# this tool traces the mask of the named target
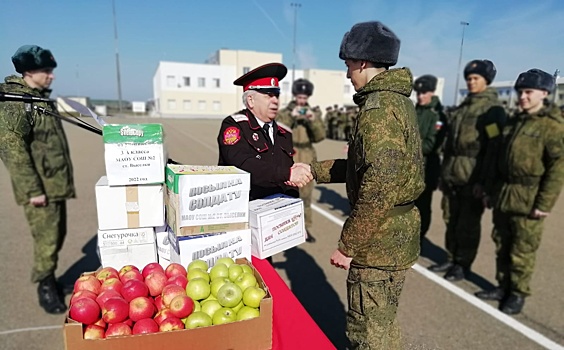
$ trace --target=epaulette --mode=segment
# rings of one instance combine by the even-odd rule
[[[379,109],[380,107],[379,99],[378,97],[378,93],[376,92],[371,94],[367,97],[367,99],[365,104],[365,108],[366,110],[375,109]]]
[[[247,120],[249,120],[247,116],[243,114],[237,114],[229,116],[237,122],[249,121]]]
[[[279,129],[281,129],[286,132],[291,133],[292,133],[292,129],[286,125],[282,123],[278,122],[276,122],[277,125]]]

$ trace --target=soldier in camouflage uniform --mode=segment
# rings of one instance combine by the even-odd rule
[[[325,137],[325,130],[319,109],[315,110],[311,109],[308,103],[308,99],[312,95],[314,87],[312,83],[305,79],[299,79],[293,82],[292,91],[294,98],[285,108],[279,111],[276,120],[281,126],[284,125],[292,132],[293,145],[295,153],[294,158],[294,162],[310,164],[316,160],[316,152],[313,144],[322,141]],[[299,189],[300,197],[303,201],[304,205],[305,225],[307,236],[307,241],[312,243],[316,241],[311,233],[312,223],[312,212],[311,205],[314,186],[314,182],[310,182],[306,186]]]
[[[419,214],[413,203],[424,189],[422,152],[414,106],[409,98],[412,87],[412,75],[408,69],[388,69],[396,64],[400,45],[399,38],[380,22],[367,22],[357,24],[344,36],[339,55],[348,67],[347,76],[355,87],[354,101],[360,108],[349,144],[347,159],[326,160],[312,163],[312,173],[319,183],[345,182],[352,211],[344,225],[337,249],[331,257],[332,265],[349,270],[347,285],[348,304],[347,323],[347,335],[352,349],[401,349],[400,331],[396,318],[399,299],[407,271],[418,258],[420,221]]]
[[[417,93],[417,101],[416,110],[420,136],[421,137],[425,168],[425,190],[415,203],[420,212],[421,218],[421,228],[420,235],[422,240],[430,226],[431,220],[431,208],[433,192],[437,189],[440,172],[440,160],[439,151],[444,140],[444,132],[443,125],[446,121],[446,117],[442,111],[442,107],[438,98],[434,93],[437,82],[437,77],[430,75],[423,75],[416,80],[414,84],[414,89]]]
[[[466,277],[476,256],[481,234],[481,219],[484,209],[482,202],[485,171],[492,167],[492,154],[488,155],[487,149],[495,150],[500,140],[500,132],[505,122],[505,113],[498,99],[497,90],[487,87],[494,79],[496,72],[493,62],[486,60],[473,60],[466,65],[464,73],[469,93],[465,100],[452,113],[449,122],[440,182],[444,197],[442,202],[446,227],[446,248],[448,255],[448,262],[432,265],[429,269],[435,272],[446,272],[445,279],[458,282]]]
[[[0,157],[10,174],[16,202],[23,207],[34,241],[34,260],[31,277],[32,281],[38,283],[39,302],[46,312],[56,314],[65,313],[66,307],[58,289],[54,275],[57,266],[58,256],[66,234],[66,200],[75,196],[72,166],[66,137],[60,120],[33,110],[31,102],[0,102]],[[15,69],[22,77],[13,75],[5,78],[5,83],[0,85],[1,92],[47,98],[52,90],[48,89],[54,77],[53,73],[56,63],[50,51],[36,46],[22,46],[12,58]],[[56,108],[53,103],[33,102],[55,113]]]
[[[331,125],[332,133],[330,137],[330,138],[334,140],[338,140],[339,136],[339,131],[338,133],[339,125],[339,109],[338,105],[335,104],[333,107],[332,117],[332,121]]]
[[[519,75],[514,87],[518,91],[520,109],[508,122],[503,131],[503,142],[499,154],[497,171],[489,174],[486,190],[490,195],[488,199],[493,205],[493,219],[494,227],[492,236],[496,246],[496,278],[499,285],[496,289],[475,293],[478,298],[501,301],[500,310],[508,314],[516,314],[522,311],[526,297],[531,294],[530,283],[534,268],[536,252],[540,244],[544,221],[552,209],[560,193],[564,180],[564,121],[557,106],[547,101],[546,97],[554,88],[554,78],[549,74],[537,69],[533,69]]]

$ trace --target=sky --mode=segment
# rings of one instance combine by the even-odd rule
[[[377,20],[389,27],[402,41],[397,67],[409,67],[415,76],[430,74],[445,78],[444,102],[447,106],[453,103],[457,75],[470,59],[490,59],[497,67],[496,81],[513,80],[522,72],[532,68],[539,68],[552,74],[558,67],[564,72],[564,0],[511,1],[505,0],[295,0],[210,0],[206,1],[178,0],[115,0],[122,93],[124,100],[146,101],[152,98],[152,81],[159,61],[202,63],[220,48],[283,53],[283,64],[292,67],[295,8],[290,5],[298,1],[296,29],[296,69],[322,69],[345,70],[344,62],[338,58],[339,47],[344,34],[357,22]],[[112,0],[0,0],[2,4],[0,15],[0,76],[15,74],[10,58],[21,45],[34,44],[51,50],[58,63],[52,88],[55,96],[87,96],[93,99],[117,99],[116,56],[112,8]],[[459,72],[458,67],[463,27],[461,21],[470,23],[464,29],[462,64]]]

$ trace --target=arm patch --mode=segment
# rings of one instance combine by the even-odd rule
[[[241,132],[239,128],[233,126],[226,128],[223,134],[223,143],[226,145],[235,145],[241,138]]]

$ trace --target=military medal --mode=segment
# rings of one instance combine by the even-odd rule
[[[252,139],[255,141],[258,141],[259,137],[257,133],[253,133],[252,135]]]

